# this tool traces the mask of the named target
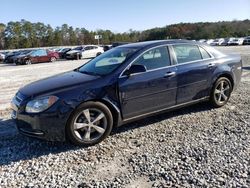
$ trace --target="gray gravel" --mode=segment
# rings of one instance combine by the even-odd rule
[[[250,187],[250,96],[250,47],[229,47],[220,49],[229,53],[236,51],[243,55],[244,70],[242,81],[238,90],[234,92],[230,101],[225,107],[218,109],[213,109],[206,103],[188,107],[135,122],[117,129],[101,144],[87,148],[78,148],[66,143],[50,143],[25,137],[18,134],[12,121],[8,117],[9,109],[0,111],[0,187],[130,187],[139,187],[143,188],[152,187]]]

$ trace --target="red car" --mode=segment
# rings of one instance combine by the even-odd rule
[[[51,62],[52,62],[56,61],[59,57],[59,56],[58,52],[55,52],[43,49],[38,49],[40,50],[35,50],[30,52],[30,53],[22,55],[20,55],[16,58],[14,63],[17,65],[28,65],[34,63]]]

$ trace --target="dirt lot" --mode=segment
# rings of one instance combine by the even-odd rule
[[[30,82],[62,72],[74,69],[84,63],[84,61],[66,61],[25,66],[0,65],[0,187],[123,187],[138,187],[142,188],[155,187],[250,187],[250,79],[250,46],[218,48],[226,53],[237,53],[242,55],[244,67],[242,81],[237,91],[233,93],[232,97],[225,107],[213,110],[207,103],[193,106],[142,120],[119,128],[101,144],[87,148],[78,148],[66,143],[50,143],[25,137],[18,134],[12,121],[9,117],[9,103],[18,88]]]
[[[31,82],[44,78],[60,73],[68,71],[78,67],[84,63],[88,61],[89,60],[82,60],[78,61],[59,61],[51,63],[47,63],[35,64],[28,66],[17,66],[10,64],[0,64],[0,89],[1,87],[0,94],[0,111],[9,108],[11,98],[15,95],[16,91],[21,87]]]

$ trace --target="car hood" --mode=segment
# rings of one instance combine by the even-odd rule
[[[101,77],[97,76],[89,75],[74,71],[64,73],[60,74],[47,78],[34,82],[25,86],[19,90],[22,94],[28,97],[32,97],[60,90],[72,87],[89,82],[97,79]]]
[[[71,54],[80,52],[80,50],[72,50],[68,52],[67,53],[67,54]]]

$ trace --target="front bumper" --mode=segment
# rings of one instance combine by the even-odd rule
[[[70,60],[77,59],[77,55],[75,54],[67,54],[66,57],[66,59]]]
[[[41,139],[49,141],[64,141],[66,140],[65,131],[65,127],[67,123],[67,121],[72,111],[72,109],[68,108],[60,102],[59,101],[50,108],[47,110],[43,112],[34,114],[30,114],[25,112],[25,106],[18,106],[16,105],[14,100],[13,99],[12,106],[13,111],[11,116],[14,121],[15,121],[17,129],[20,133],[24,135]]]

